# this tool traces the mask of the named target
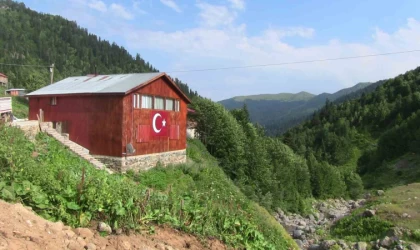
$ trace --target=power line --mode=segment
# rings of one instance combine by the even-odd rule
[[[277,66],[286,65],[299,64],[319,62],[332,61],[343,60],[363,58],[372,57],[392,55],[399,54],[418,52],[420,52],[420,48],[416,50],[413,50],[394,52],[375,54],[356,56],[343,57],[335,58],[320,59],[300,61],[285,62],[269,64],[250,65],[240,66],[223,67],[215,68],[195,69],[189,70],[167,71],[165,73],[182,73],[191,72],[212,71],[221,70],[236,69],[251,68],[262,67]],[[11,66],[32,67],[36,67],[51,68],[51,65],[41,65],[19,64],[14,64],[0,63],[0,65]]]
[[[0,65],[10,66],[14,66],[29,67],[44,67],[49,68],[52,67],[48,65],[48,66],[37,65],[23,64],[12,64],[4,63],[0,63]]]
[[[419,50],[413,50],[405,51],[393,52],[377,54],[365,55],[357,56],[341,57],[337,58],[321,59],[312,60],[300,61],[286,62],[269,64],[251,65],[242,66],[222,67],[216,68],[198,69],[186,70],[172,71],[166,73],[177,73],[192,72],[209,71],[224,70],[233,69],[254,68],[258,67],[279,66],[283,65],[300,64],[307,63],[320,62],[331,61],[344,60],[361,58],[372,57],[391,55],[398,54],[417,52],[420,52],[420,48]]]

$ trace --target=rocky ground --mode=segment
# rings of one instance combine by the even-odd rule
[[[306,217],[304,217],[298,214],[290,214],[286,215],[283,211],[279,210],[276,215],[276,219],[280,222],[291,235],[302,249],[307,249],[312,246],[321,241],[321,237],[320,232],[327,230],[337,220],[351,213],[351,211],[364,205],[366,201],[365,199],[354,201],[346,201],[343,199],[338,199],[334,200],[330,200],[313,203],[313,209],[314,213]]]
[[[313,204],[313,213],[305,217],[298,214],[287,214],[280,210],[278,210],[275,216],[279,223],[281,223],[294,239],[301,249],[320,250],[337,249],[355,249],[359,250],[374,249],[384,250],[389,249],[405,249],[420,250],[420,247],[414,244],[409,244],[408,248],[403,247],[408,244],[401,239],[405,229],[399,228],[395,228],[389,232],[387,236],[374,242],[347,242],[343,240],[326,240],[322,239],[324,235],[336,221],[351,213],[354,209],[359,208],[364,206],[367,200],[365,199],[355,200],[333,199],[335,200],[318,201]],[[375,216],[375,210],[370,210],[366,209],[360,216]],[[383,190],[378,190],[376,195],[383,195]]]
[[[213,240],[203,243],[193,236],[178,232],[172,229],[157,228],[155,234],[150,235],[146,234],[141,235],[137,234],[125,235],[127,234],[113,235],[103,237],[96,229],[82,228],[71,228],[60,222],[56,223],[51,222],[44,219],[35,214],[30,208],[25,207],[21,204],[11,204],[0,200],[0,250],[15,250],[28,249],[32,250],[43,249],[62,249],[77,250],[82,249],[97,250],[101,249],[112,250],[119,250],[140,249],[144,250],[155,249],[163,250],[184,249],[227,249],[224,245],[217,240]],[[100,230],[106,231],[109,227],[105,224],[100,224]]]

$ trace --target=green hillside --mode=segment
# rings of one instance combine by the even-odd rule
[[[112,174],[96,169],[87,162],[79,158],[54,139],[42,133],[37,136],[35,141],[30,142],[18,128],[0,125],[0,198],[10,202],[21,202],[45,218],[54,221],[60,220],[74,227],[86,227],[93,221],[105,221],[114,229],[152,232],[154,226],[166,225],[204,238],[218,238],[229,246],[236,248],[261,249],[276,249],[297,248],[292,239],[267,211],[247,199],[226,176],[199,141],[188,141],[187,154],[191,163],[163,168],[159,167],[145,173]]]
[[[309,159],[312,157],[318,161],[335,166],[344,171],[346,165],[351,167],[352,171],[356,171],[364,178],[366,187],[385,187],[410,182],[420,181],[420,175],[416,174],[420,164],[416,159],[408,160],[420,152],[420,95],[420,67],[391,79],[384,81],[372,93],[362,93],[361,97],[353,100],[347,100],[342,103],[336,104],[329,102],[318,112],[313,115],[310,120],[284,134],[283,141],[288,145],[293,148],[295,152]],[[357,152],[356,157],[353,152]]]
[[[220,101],[221,104],[228,109],[235,109],[240,108],[245,104],[246,104],[250,114],[251,121],[259,124],[265,127],[267,135],[273,135],[280,134],[303,121],[310,115],[324,105],[327,99],[333,101],[346,96],[350,96],[349,94],[358,92],[364,89],[372,83],[359,83],[352,87],[343,89],[332,94],[324,93],[318,95],[314,95],[303,91],[296,94],[285,93],[273,94],[252,95],[248,96],[240,96]]]
[[[24,3],[19,3],[9,0],[0,0],[0,63],[26,65],[37,65],[33,67],[23,67],[4,65],[0,65],[0,72],[8,75],[11,87],[21,87],[32,91],[48,84],[50,80],[49,65],[55,63],[54,80],[57,81],[70,76],[75,76],[95,73],[104,74],[155,72],[159,71],[138,54],[134,57],[125,49],[117,44],[108,42],[80,27],[75,22],[67,20],[59,16],[38,13],[25,7]],[[189,89],[188,85],[183,83],[178,79],[173,79],[190,98],[198,94]]]

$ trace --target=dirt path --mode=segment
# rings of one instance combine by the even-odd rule
[[[73,250],[84,249],[96,250],[103,249],[110,250],[114,249],[118,250],[139,249],[145,250],[154,249],[164,250],[187,249],[212,249],[217,250],[222,249],[226,249],[224,245],[218,241],[214,240],[208,241],[205,245],[196,238],[190,235],[176,231],[172,229],[160,228],[156,229],[156,233],[152,235],[114,235],[103,237],[99,235],[97,231],[86,228],[80,228],[74,229],[64,225],[60,222],[56,223],[48,221],[40,217],[28,208],[20,204],[11,204],[0,200],[0,250],[15,250],[28,249],[32,250],[43,249],[69,249]]]

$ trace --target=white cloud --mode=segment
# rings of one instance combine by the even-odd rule
[[[202,13],[208,13],[209,7],[205,6],[200,14],[207,26],[173,32],[159,32],[147,30],[140,30],[127,34],[128,45],[134,49],[149,49],[153,51],[165,51],[169,54],[174,67],[170,71],[204,68],[270,64],[364,55],[413,49],[418,49],[420,45],[420,22],[411,18],[407,20],[407,24],[391,34],[377,29],[372,35],[372,40],[367,43],[348,43],[333,39],[324,44],[300,47],[296,47],[282,39],[291,36],[300,37],[304,39],[312,37],[315,33],[315,29],[303,27],[270,28],[257,35],[248,36],[245,24],[233,25],[233,20],[220,18],[219,22]],[[213,83],[204,80],[196,74],[174,74],[182,79],[187,80],[192,88],[211,93],[210,97],[218,99],[236,95],[256,93],[297,92],[301,90],[311,91],[317,93],[327,91],[332,92],[355,84],[364,81],[373,81],[394,76],[419,65],[417,53],[400,55],[327,62],[285,65],[276,67],[254,68],[239,70],[233,70],[207,73],[220,76],[219,83],[225,85],[231,83],[233,78],[243,80],[247,87],[227,91],[223,90],[216,91]],[[206,84],[211,84],[212,88],[206,89]],[[229,24],[229,26],[215,27],[222,24]],[[200,82],[199,87],[191,83]],[[284,81],[292,81],[294,84],[288,84]],[[249,87],[251,81],[255,87]]]
[[[105,12],[107,11],[107,7],[105,3],[103,1],[97,0],[93,0],[89,2],[88,5],[91,8],[97,10],[101,12]]]
[[[179,13],[183,12],[182,11],[181,8],[172,0],[160,0],[161,3]]]
[[[245,1],[243,0],[228,0],[231,4],[232,8],[236,9],[241,10],[245,9]]]
[[[127,20],[133,19],[133,15],[128,11],[126,10],[124,6],[114,3],[113,2],[110,6],[110,10],[118,16],[124,19],[128,19]]]
[[[64,14],[76,20],[89,29],[106,39],[118,38],[118,42],[134,53],[139,52],[159,70],[168,72],[195,69],[270,64],[374,54],[415,49],[420,48],[420,23],[418,19],[408,18],[405,24],[393,31],[386,31],[379,27],[372,31],[371,40],[360,42],[347,42],[331,36],[328,42],[313,44],[307,42],[297,47],[292,41],[299,39],[310,39],[316,35],[316,31],[310,27],[296,26],[292,27],[270,26],[258,33],[250,33],[245,23],[239,23],[237,18],[240,12],[229,5],[213,5],[199,1],[196,5],[199,11],[196,15],[199,21],[195,27],[170,31],[170,25],[166,22],[165,31],[139,28],[124,20],[117,22],[111,18],[93,15],[86,20],[85,14],[92,14],[82,8],[76,13],[70,15],[66,9]],[[420,65],[419,57],[420,53],[405,54],[345,60],[240,69],[189,73],[171,73],[171,76],[177,77],[204,96],[217,100],[239,95],[263,93],[298,92],[304,90],[315,94],[323,92],[333,92],[360,82],[375,81],[395,76]],[[112,12],[108,6],[108,13]]]
[[[299,36],[305,38],[309,38],[313,36],[315,32],[316,31],[312,28],[300,27],[286,27],[288,28],[278,29],[269,29],[265,31],[266,35],[270,35],[278,39],[285,37]]]
[[[198,2],[197,6],[200,10],[199,16],[200,16],[202,25],[210,27],[216,27],[222,25],[227,25],[232,24],[236,17],[236,13],[230,11],[226,6],[218,5],[213,5],[206,3]]]

